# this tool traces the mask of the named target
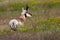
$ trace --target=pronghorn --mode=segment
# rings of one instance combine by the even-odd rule
[[[26,19],[28,17],[32,17],[32,14],[28,12],[28,7],[27,4],[25,9],[23,8],[22,7],[22,11],[20,15],[17,19],[14,19],[10,20],[9,24],[11,29],[15,31],[16,29],[18,24],[21,25],[23,25],[23,23]]]

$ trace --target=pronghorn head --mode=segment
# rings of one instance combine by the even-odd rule
[[[25,17],[32,17],[32,14],[27,12],[25,15]]]
[[[29,8],[27,4],[26,7],[27,8],[22,8],[22,12],[21,15],[24,15],[26,17],[32,17],[32,15],[29,11],[28,13],[28,8]]]

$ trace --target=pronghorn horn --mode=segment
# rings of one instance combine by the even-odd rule
[[[27,12],[29,7],[28,4],[26,4],[26,8]]]

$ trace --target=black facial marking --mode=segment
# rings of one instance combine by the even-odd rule
[[[28,16],[26,15],[27,13],[31,15],[32,17],[32,14],[27,12],[24,14],[26,18]]]
[[[25,16],[26,17],[27,17],[26,13]]]

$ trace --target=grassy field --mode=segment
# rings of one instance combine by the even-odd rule
[[[0,40],[9,40],[7,39],[12,40],[60,40],[60,1],[58,0],[48,0],[50,1],[46,0],[0,0]],[[21,12],[21,9],[23,6],[24,8],[27,2],[29,5],[29,12],[31,12],[33,17],[32,18],[28,18],[27,21],[26,21],[24,26],[22,27],[18,26],[18,30],[16,31],[11,31],[8,24],[10,22],[8,21],[14,18],[17,18]]]

